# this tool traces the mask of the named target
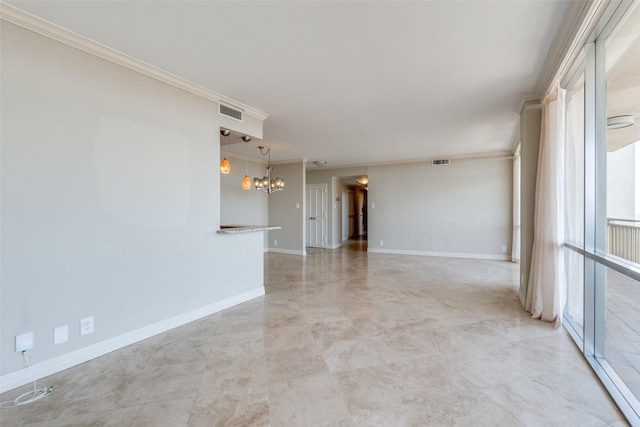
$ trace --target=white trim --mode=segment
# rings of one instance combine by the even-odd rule
[[[263,286],[252,291],[237,295],[215,303],[151,324],[124,334],[80,349],[33,365],[30,367],[13,372],[0,377],[0,394],[31,382],[65,370],[106,354],[191,322],[266,294]]]
[[[432,160],[446,158],[452,160],[491,160],[512,159],[512,151],[503,151],[483,153],[471,153],[455,155],[447,155],[417,158],[395,160],[367,163],[348,163],[336,165],[326,165],[319,168],[312,163],[306,164],[307,172],[328,171],[337,169],[354,168],[365,168],[377,166],[385,166],[402,164],[423,163],[430,164]],[[279,163],[289,163],[289,161],[282,161]],[[272,161],[271,164],[277,164]]]
[[[1,19],[88,53],[160,81],[193,94],[202,98],[218,103],[224,103],[235,108],[242,110],[248,115],[262,121],[269,117],[266,113],[209,89],[191,82],[183,78],[111,48],[89,39],[81,35],[54,24],[8,4],[0,1],[0,19]]]
[[[302,251],[294,250],[284,249],[269,247],[267,252],[278,253],[293,255],[305,256],[307,255],[306,250]]]
[[[506,261],[510,260],[510,256],[506,255],[483,254],[461,253],[435,252],[431,251],[402,250],[369,248],[367,252],[378,253],[408,255],[424,256],[437,257],[458,258],[472,259],[495,260]]]
[[[570,40],[568,34],[565,43],[565,48],[562,52],[558,51],[555,61],[556,66],[552,73],[547,73],[547,79],[539,79],[538,86],[538,90],[539,98],[542,99],[546,95],[550,94],[553,89],[566,75],[571,66],[580,54],[589,37],[596,27],[609,2],[605,0],[594,0],[591,2],[585,2],[577,13],[579,20],[574,26]],[[579,4],[574,7],[579,8]]]
[[[336,249],[344,246],[344,244],[343,242],[339,242],[328,246],[327,249]]]

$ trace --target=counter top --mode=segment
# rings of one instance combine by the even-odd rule
[[[263,231],[281,229],[281,226],[272,226],[250,225],[221,225],[219,230],[216,232],[219,234],[235,234],[251,232]]]

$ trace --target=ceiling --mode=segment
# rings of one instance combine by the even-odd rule
[[[412,159],[512,151],[517,134],[519,109],[524,98],[540,92],[540,76],[552,43],[569,17],[571,1],[561,0],[379,2],[289,1],[48,1],[13,1],[9,3],[59,25],[269,114],[264,127],[264,141],[226,146],[225,150],[260,157],[256,145],[271,146],[273,162],[306,158],[311,168],[315,160],[327,160],[326,167],[369,164]]]
[[[606,48],[607,84],[607,118],[622,115],[629,115],[634,116],[635,124],[629,127],[618,129],[607,129],[607,151],[614,151],[640,140],[640,30],[640,8],[636,4],[636,9],[627,15],[627,19],[609,39]]]

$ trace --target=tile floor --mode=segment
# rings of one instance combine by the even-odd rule
[[[53,395],[31,405],[0,411],[0,425],[61,426],[425,426],[433,425],[496,426],[625,426],[625,422],[564,330],[553,330],[550,324],[532,320],[521,308],[517,295],[518,266],[506,262],[368,254],[359,241],[336,251],[310,250],[307,258],[273,253],[265,254],[265,296],[251,301],[104,356],[40,381],[55,386]],[[3,401],[20,393],[20,389],[1,396]]]
[[[632,393],[640,400],[640,311],[637,304],[640,300],[640,283],[613,270],[607,268],[607,309],[605,335],[605,358]]]

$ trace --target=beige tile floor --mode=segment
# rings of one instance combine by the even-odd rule
[[[636,398],[640,400],[640,311],[637,306],[640,299],[640,283],[613,270],[607,268],[607,310],[605,336],[605,358]]]
[[[307,258],[271,253],[265,255],[266,295],[44,379],[40,383],[56,385],[53,395],[31,405],[0,411],[1,425],[64,426],[415,426],[423,425],[504,426],[582,426],[627,425],[564,330],[553,330],[550,324],[532,320],[522,309],[517,296],[518,266],[506,262],[367,254],[357,242],[336,251],[310,250]],[[20,392],[16,390],[2,396],[2,401]]]

